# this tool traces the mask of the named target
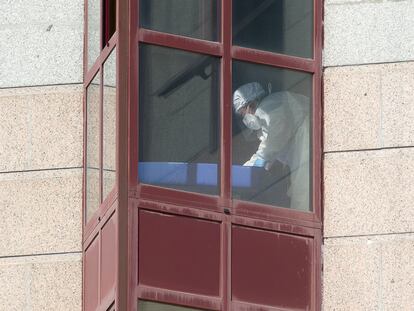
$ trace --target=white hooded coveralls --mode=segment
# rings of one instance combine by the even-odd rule
[[[248,166],[255,166],[255,162],[259,159],[264,160],[266,169],[269,169],[276,160],[288,165],[291,173],[290,186],[288,190],[288,194],[291,199],[291,208],[307,211],[309,210],[310,192],[309,194],[310,182],[310,178],[309,156],[310,146],[309,142],[310,138],[309,116],[310,106],[308,97],[287,91],[272,93],[261,100],[256,110],[255,115],[260,119],[261,129],[257,132],[260,143],[257,150],[250,160],[243,165]]]

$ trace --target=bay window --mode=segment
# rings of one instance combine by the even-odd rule
[[[320,310],[321,179],[321,4],[319,0],[269,0],[257,1],[235,0],[130,0],[125,2],[86,0],[88,9],[85,66],[87,70],[85,86],[86,111],[85,154],[85,257],[94,257],[99,266],[98,292],[93,303],[87,302],[87,310],[127,306],[131,310]],[[102,249],[113,249],[117,259],[106,260]],[[99,284],[108,274],[114,285]],[[116,26],[107,12],[116,12]],[[115,241],[104,232],[116,232]],[[94,290],[85,286],[85,293]],[[102,288],[112,288],[102,294]]]

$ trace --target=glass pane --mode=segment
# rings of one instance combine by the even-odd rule
[[[218,6],[216,0],[141,0],[140,15],[141,27],[159,31],[195,38],[214,41],[218,41],[217,34],[217,29],[219,28],[218,15]]]
[[[99,55],[100,51],[100,27],[101,11],[100,0],[88,0],[88,46],[87,44],[88,50],[88,70],[92,66]]]
[[[140,82],[139,91],[140,95],[139,112],[140,116],[139,125],[140,140],[139,153],[139,178],[144,183],[158,185],[171,188],[217,195],[219,190],[217,165],[219,157],[219,95],[218,72],[219,62],[217,58],[161,47],[146,45],[142,45],[140,52]]]
[[[140,300],[138,303],[138,310],[143,311],[198,311],[202,309],[198,309],[187,307],[178,306],[167,304]]]
[[[106,61],[104,65],[103,97],[103,198],[104,200],[114,186],[116,178],[116,49],[114,49]]]
[[[99,157],[100,111],[99,107],[100,105],[100,73],[98,73],[87,89],[87,131],[86,174],[86,216],[88,221],[91,218],[92,214],[97,210],[100,204],[100,180]]]
[[[310,202],[311,172],[311,146],[310,142],[311,128],[312,74],[242,62],[234,62],[233,67],[233,153],[233,167],[232,171],[233,197],[237,199],[273,205],[307,211],[311,210]]]
[[[104,37],[105,41],[104,44],[107,44],[110,39],[115,32],[116,30],[116,0],[105,0],[103,4],[105,21],[104,24]]]
[[[257,49],[306,58],[313,58],[313,53],[312,49],[313,43],[313,1],[309,0],[264,0],[260,1],[236,0],[233,3],[233,44],[245,47]]]

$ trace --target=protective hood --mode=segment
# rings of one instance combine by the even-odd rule
[[[251,82],[240,87],[234,92],[233,97],[233,105],[236,112],[241,108],[245,107],[247,104],[253,101],[258,100],[265,96],[266,93],[262,87],[258,82]]]

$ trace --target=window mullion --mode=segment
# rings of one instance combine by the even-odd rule
[[[232,61],[231,56],[232,34],[232,1],[221,0],[221,38],[223,50],[221,65],[220,90],[221,126],[220,125],[221,135],[221,148],[220,175],[221,197],[225,213],[231,209],[231,166],[232,160],[231,156],[232,124]],[[228,249],[223,249],[221,254],[223,264],[221,293],[223,300],[223,311],[231,310],[231,280],[229,260],[230,256],[231,230],[231,223],[230,216],[226,216],[226,221],[222,224],[223,236],[223,245]]]
[[[104,198],[103,197],[103,86],[104,82],[103,65],[101,62],[100,69],[100,86],[99,113],[99,192],[100,204],[102,204]]]
[[[231,83],[232,79],[231,41],[232,39],[231,35],[232,21],[231,22],[232,12],[231,1],[222,1],[221,31],[221,35],[223,50],[221,66],[221,89],[221,139],[221,195],[224,207],[230,207],[231,195],[231,136],[232,108],[231,104],[232,100],[232,87]]]

